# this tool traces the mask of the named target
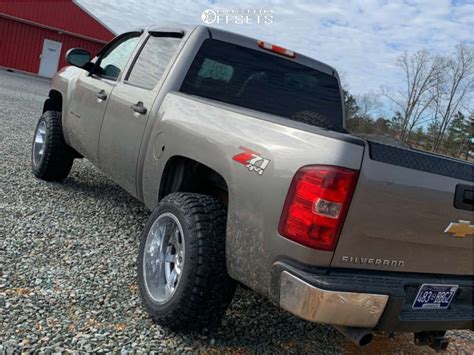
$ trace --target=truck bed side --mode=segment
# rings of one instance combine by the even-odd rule
[[[282,125],[271,121],[278,121],[278,117],[183,94],[169,93],[160,108],[157,120],[153,126],[145,160],[143,176],[144,199],[147,206],[153,208],[158,202],[159,181],[167,162],[174,156],[180,156],[195,160],[214,170],[224,178],[228,187],[229,199],[226,249],[228,268],[231,276],[263,294],[268,294],[272,264],[281,256],[279,251],[285,250],[286,254],[303,263],[319,266],[329,266],[333,253],[311,249],[279,236],[278,225],[285,199],[292,179],[297,170],[303,166],[313,164],[334,165],[359,170],[365,147],[362,141],[341,134],[333,133],[302,124],[297,128]],[[233,157],[244,152],[240,147],[257,152],[269,162],[262,175],[235,161]],[[303,127],[311,131],[302,130]],[[162,144],[165,149],[162,153]]]

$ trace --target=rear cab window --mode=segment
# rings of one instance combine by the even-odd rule
[[[204,41],[193,62],[183,82],[180,91],[186,93],[285,117],[289,119],[338,131],[343,130],[343,119],[342,104],[339,85],[335,77],[279,56],[221,41],[209,39]]]

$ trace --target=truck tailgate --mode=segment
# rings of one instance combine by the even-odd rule
[[[425,273],[473,275],[473,240],[472,229],[468,227],[473,224],[472,200],[468,198],[462,209],[454,206],[456,185],[464,185],[469,190],[473,189],[474,166],[469,163],[434,155],[373,142],[369,142],[365,152],[358,182],[331,265],[337,267]],[[453,233],[445,232],[450,223],[459,223],[460,220],[470,222],[460,230],[468,230],[468,235],[456,238]]]

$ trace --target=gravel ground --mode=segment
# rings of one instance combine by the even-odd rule
[[[137,292],[136,267],[135,263],[140,234],[149,213],[143,206],[85,160],[77,160],[68,179],[62,184],[48,183],[35,179],[30,172],[30,146],[35,125],[48,89],[49,81],[0,71],[0,150],[3,154],[0,167],[0,352],[45,352],[74,351],[97,352],[107,351],[122,352],[189,352],[193,351],[251,353],[362,353],[329,327],[314,325],[296,318],[274,306],[263,298],[247,290],[239,289],[220,329],[201,333],[173,333],[152,322],[142,308]],[[415,348],[410,335],[402,335],[391,341],[381,335],[363,353],[429,353],[429,348]],[[471,331],[455,331],[448,333],[454,341],[450,351],[474,353],[474,337]]]

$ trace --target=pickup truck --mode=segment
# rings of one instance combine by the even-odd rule
[[[201,26],[181,29],[152,27],[121,34],[104,47],[93,59],[84,49],[74,48],[66,54],[68,65],[56,74],[35,131],[32,147],[32,170],[35,176],[48,182],[65,180],[75,158],[86,158],[152,211],[142,235],[137,264],[140,295],[144,306],[154,320],[172,329],[202,329],[219,323],[239,283],[267,297],[278,306],[310,322],[331,324],[360,346],[369,343],[374,331],[415,333],[416,343],[444,350],[448,344],[445,330],[473,328],[473,165],[463,161],[356,137],[346,133],[341,85],[335,68],[280,46],[214,28]]]

